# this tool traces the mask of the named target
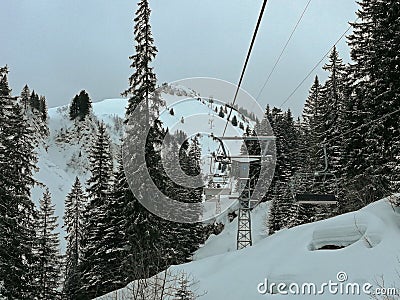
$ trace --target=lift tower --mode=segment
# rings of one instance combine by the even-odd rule
[[[218,156],[215,160],[225,163],[231,163],[235,162],[238,166],[238,184],[240,193],[232,193],[230,197],[239,201],[237,240],[237,250],[242,249],[252,245],[251,218],[251,210],[258,204],[261,199],[253,198],[252,179],[249,175],[250,167],[251,162],[258,162],[261,164],[266,160],[272,158],[272,155],[268,154],[269,147],[268,146],[270,141],[275,141],[275,136],[226,136],[222,137],[213,137],[220,142],[222,150],[222,155]],[[224,140],[235,141],[259,141],[261,147],[261,151],[260,155],[236,155],[238,156],[228,155],[224,145]]]

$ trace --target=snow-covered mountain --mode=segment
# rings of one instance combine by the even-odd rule
[[[383,199],[357,211],[321,221],[279,231],[271,236],[266,236],[265,222],[268,202],[258,206],[253,212],[253,231],[255,235],[254,246],[239,251],[235,250],[237,224],[235,221],[226,226],[220,235],[210,237],[203,248],[197,251],[194,261],[183,265],[170,267],[170,274],[183,272],[189,274],[194,284],[190,286],[205,300],[227,299],[232,300],[257,299],[308,299],[316,297],[320,299],[372,299],[364,292],[393,293],[393,290],[376,290],[383,282],[386,289],[396,285],[399,291],[400,209],[392,206],[389,199]],[[97,299],[101,300],[128,299],[132,291],[132,284]],[[286,285],[278,295],[277,285],[281,283]],[[294,294],[298,286],[300,293]],[[389,297],[380,299],[398,299]],[[271,284],[275,284],[268,290]]]
[[[385,286],[389,287],[399,281],[398,272],[400,268],[398,261],[400,245],[400,211],[392,206],[386,198],[357,211],[322,221],[280,231],[271,236],[267,236],[266,222],[269,203],[263,203],[252,212],[252,225],[254,246],[240,251],[236,250],[237,219],[229,223],[225,213],[221,218],[226,224],[225,229],[217,236],[213,235],[207,240],[206,244],[195,253],[193,262],[169,268],[171,273],[178,273],[182,270],[192,277],[198,294],[205,294],[199,299],[228,299],[232,300],[253,299],[285,299],[289,297],[309,299],[312,295],[291,295],[287,288],[291,284],[296,284],[301,287],[303,283],[315,283],[318,292],[323,284],[331,282],[345,289],[347,283],[362,287],[369,283],[375,286],[371,291],[384,280]],[[60,226],[62,248],[65,248],[64,233],[61,227],[64,210],[64,200],[77,175],[84,183],[88,176],[88,153],[97,129],[97,123],[100,119],[105,122],[112,141],[115,154],[123,134],[123,118],[125,113],[126,99],[108,99],[93,104],[93,114],[83,122],[72,122],[68,116],[68,105],[49,109],[49,123],[50,135],[37,149],[39,159],[38,163],[39,171],[35,174],[35,178],[49,187],[55,204]],[[206,136],[211,132],[218,136],[222,131],[227,120],[218,116],[220,103],[203,98],[193,91],[179,87],[167,87],[162,95],[166,103],[159,117],[170,131],[183,130],[190,136],[199,132],[207,133],[200,137],[203,153],[203,166],[205,172],[209,167],[207,156],[219,146]],[[339,290],[334,296],[325,286],[322,299],[370,299],[361,291],[359,296],[344,294]],[[262,294],[266,287],[266,278],[269,283],[286,283],[286,289],[280,295]],[[125,288],[111,293],[98,299],[125,299],[131,290],[129,285]],[[231,116],[236,116],[246,126],[254,127],[254,121],[240,116],[236,111]],[[228,127],[228,135],[241,135],[244,131],[238,127]],[[44,187],[34,187],[33,196],[36,201],[41,197]],[[231,153],[238,152],[241,144],[237,142],[229,145]],[[205,205],[211,213],[215,208],[215,202]],[[224,209],[232,204],[228,199],[222,199]],[[277,284],[271,291],[277,293]],[[290,295],[283,295],[286,291]]]
[[[112,150],[116,163],[116,155],[124,133],[123,122],[127,99],[108,99],[93,103],[92,113],[83,121],[71,121],[69,117],[69,105],[49,109],[49,136],[37,149],[39,171],[35,174],[35,178],[48,187],[52,195],[53,202],[56,206],[56,213],[59,217],[59,227],[61,235],[61,242],[62,250],[65,250],[64,232],[62,228],[64,211],[64,201],[71,188],[76,176],[80,178],[81,182],[85,183],[89,175],[89,153],[92,143],[97,131],[98,122],[102,121],[105,123],[112,142]],[[209,133],[221,134],[226,122],[227,114],[223,117],[218,116],[219,110],[221,106],[227,109],[223,104],[216,102],[210,103],[209,99],[201,98],[199,94],[185,87],[163,85],[162,97],[165,103],[160,112],[160,118],[165,126],[173,133],[177,130],[182,130],[189,136],[202,132],[206,133],[199,138],[203,153],[203,168],[206,173],[209,169],[210,165],[208,156],[217,149],[218,144],[208,137]],[[254,121],[242,116],[234,110],[231,117],[236,116],[245,128],[254,126]],[[43,196],[44,186],[36,186],[32,191],[33,199],[37,202]],[[233,129],[228,126],[228,134],[242,135],[244,131],[237,126]],[[230,145],[230,151],[238,152],[241,144],[233,141]],[[215,202],[206,205],[212,215],[215,209]],[[223,209],[229,206],[232,202],[222,201]],[[169,113],[173,107],[174,113]]]

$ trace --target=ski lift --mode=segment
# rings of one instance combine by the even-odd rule
[[[203,188],[206,198],[210,198],[206,196],[228,195],[230,195],[232,191],[231,183],[229,180],[228,176],[224,174],[214,174],[208,176],[208,186]]]
[[[209,175],[208,186],[203,188],[204,194],[208,200],[215,196],[227,195],[231,196],[233,192],[232,181],[228,175],[230,167],[229,167],[234,161],[239,167],[240,174],[239,178],[243,180],[248,180],[247,175],[250,167],[250,162],[257,161],[261,161],[262,159],[272,157],[266,154],[266,150],[260,155],[230,155],[226,149],[223,140],[239,141],[248,140],[272,141],[275,140],[275,136],[261,136],[249,137],[243,136],[217,137],[211,134],[211,137],[219,142],[221,147],[221,154],[212,153],[210,168],[210,172],[215,174]],[[212,166],[213,162],[216,164],[221,173],[213,173]]]
[[[328,161],[326,149],[326,145],[323,146],[325,164],[325,168],[320,171],[316,171],[312,173],[300,172],[296,173],[291,182],[291,189],[293,198],[297,204],[309,204],[316,205],[323,204],[328,205],[337,204],[338,187],[336,175],[328,170]]]
[[[221,137],[217,137],[212,134],[211,133],[211,137],[215,140],[219,142],[221,150],[222,150],[221,154],[217,154],[213,153],[213,157],[216,162],[220,162],[222,164],[231,164],[233,160],[243,159],[260,160],[267,158],[271,158],[271,155],[267,155],[268,147],[265,147],[263,153],[260,155],[229,155],[225,147],[223,140],[234,141],[258,141],[262,142],[275,141],[276,137],[274,136],[237,136]]]

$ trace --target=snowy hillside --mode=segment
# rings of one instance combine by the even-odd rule
[[[123,133],[123,121],[127,99],[107,99],[93,104],[93,114],[82,122],[71,121],[68,114],[69,110],[68,105],[49,109],[49,125],[50,135],[37,150],[39,160],[38,164],[39,170],[34,176],[39,182],[46,183],[52,195],[53,201],[56,205],[56,213],[59,217],[59,227],[61,234],[61,244],[63,251],[65,247],[64,232],[62,228],[65,196],[69,193],[76,176],[85,184],[89,174],[88,170],[89,166],[88,153],[90,146],[97,131],[97,121],[104,121],[107,127],[107,131],[111,138],[113,154],[115,159]],[[210,155],[219,145],[207,136],[212,132],[217,135],[221,134],[226,121],[227,113],[223,119],[215,112],[215,108],[220,109],[221,104],[212,104],[204,99],[200,99],[198,94],[186,88],[178,86],[166,86],[161,96],[165,102],[165,106],[161,108],[160,117],[165,127],[168,127],[171,133],[180,130],[184,131],[189,137],[199,132],[208,133],[200,138],[203,153],[202,162],[203,171],[208,171],[210,167]],[[235,116],[246,126],[254,127],[254,121],[241,116],[234,110],[231,117]],[[32,192],[33,198],[37,203],[41,197],[45,187],[35,187]],[[239,153],[241,142],[231,142],[228,146],[233,153]],[[244,131],[237,126],[233,129],[228,127],[228,134],[242,135]],[[207,203],[205,214],[213,215],[215,209],[215,203]],[[222,199],[222,210],[226,210],[233,202],[227,199]],[[174,108],[174,116],[170,112],[170,108]]]
[[[209,300],[222,299],[236,300],[251,299],[308,299],[313,298],[309,293],[293,295],[287,287],[291,286],[294,292],[296,284],[301,290],[303,283],[313,283],[316,287],[316,293],[323,290],[323,296],[315,295],[321,299],[371,299],[363,290],[373,292],[383,278],[386,288],[399,281],[400,262],[398,262],[400,245],[400,210],[393,208],[386,198],[358,211],[318,222],[280,231],[268,238],[262,229],[266,210],[265,203],[253,212],[253,228],[256,244],[252,247],[235,252],[234,243],[237,229],[233,223],[226,227],[222,234],[210,237],[205,246],[198,251],[193,262],[183,265],[171,267],[171,274],[183,271],[191,276],[195,284],[192,288],[204,295],[199,299]],[[131,290],[129,284],[126,288],[97,299],[127,299]],[[276,283],[272,290],[276,294],[276,285],[283,282],[287,286],[279,296],[265,293],[265,278],[269,284]],[[360,295],[352,290],[352,286],[360,286]],[[332,293],[326,284],[332,283]]]

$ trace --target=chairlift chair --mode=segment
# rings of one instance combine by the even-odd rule
[[[232,190],[231,185],[229,181],[227,176],[222,174],[211,174],[213,175],[209,175],[209,177],[208,186],[203,188],[204,194],[207,196],[228,195],[230,195]]]
[[[328,170],[328,162],[325,144],[323,147],[324,152],[325,164],[324,170],[311,173],[303,172],[299,172],[295,174],[291,182],[291,189],[294,200],[297,204],[328,205],[337,204],[338,187],[336,175]]]

